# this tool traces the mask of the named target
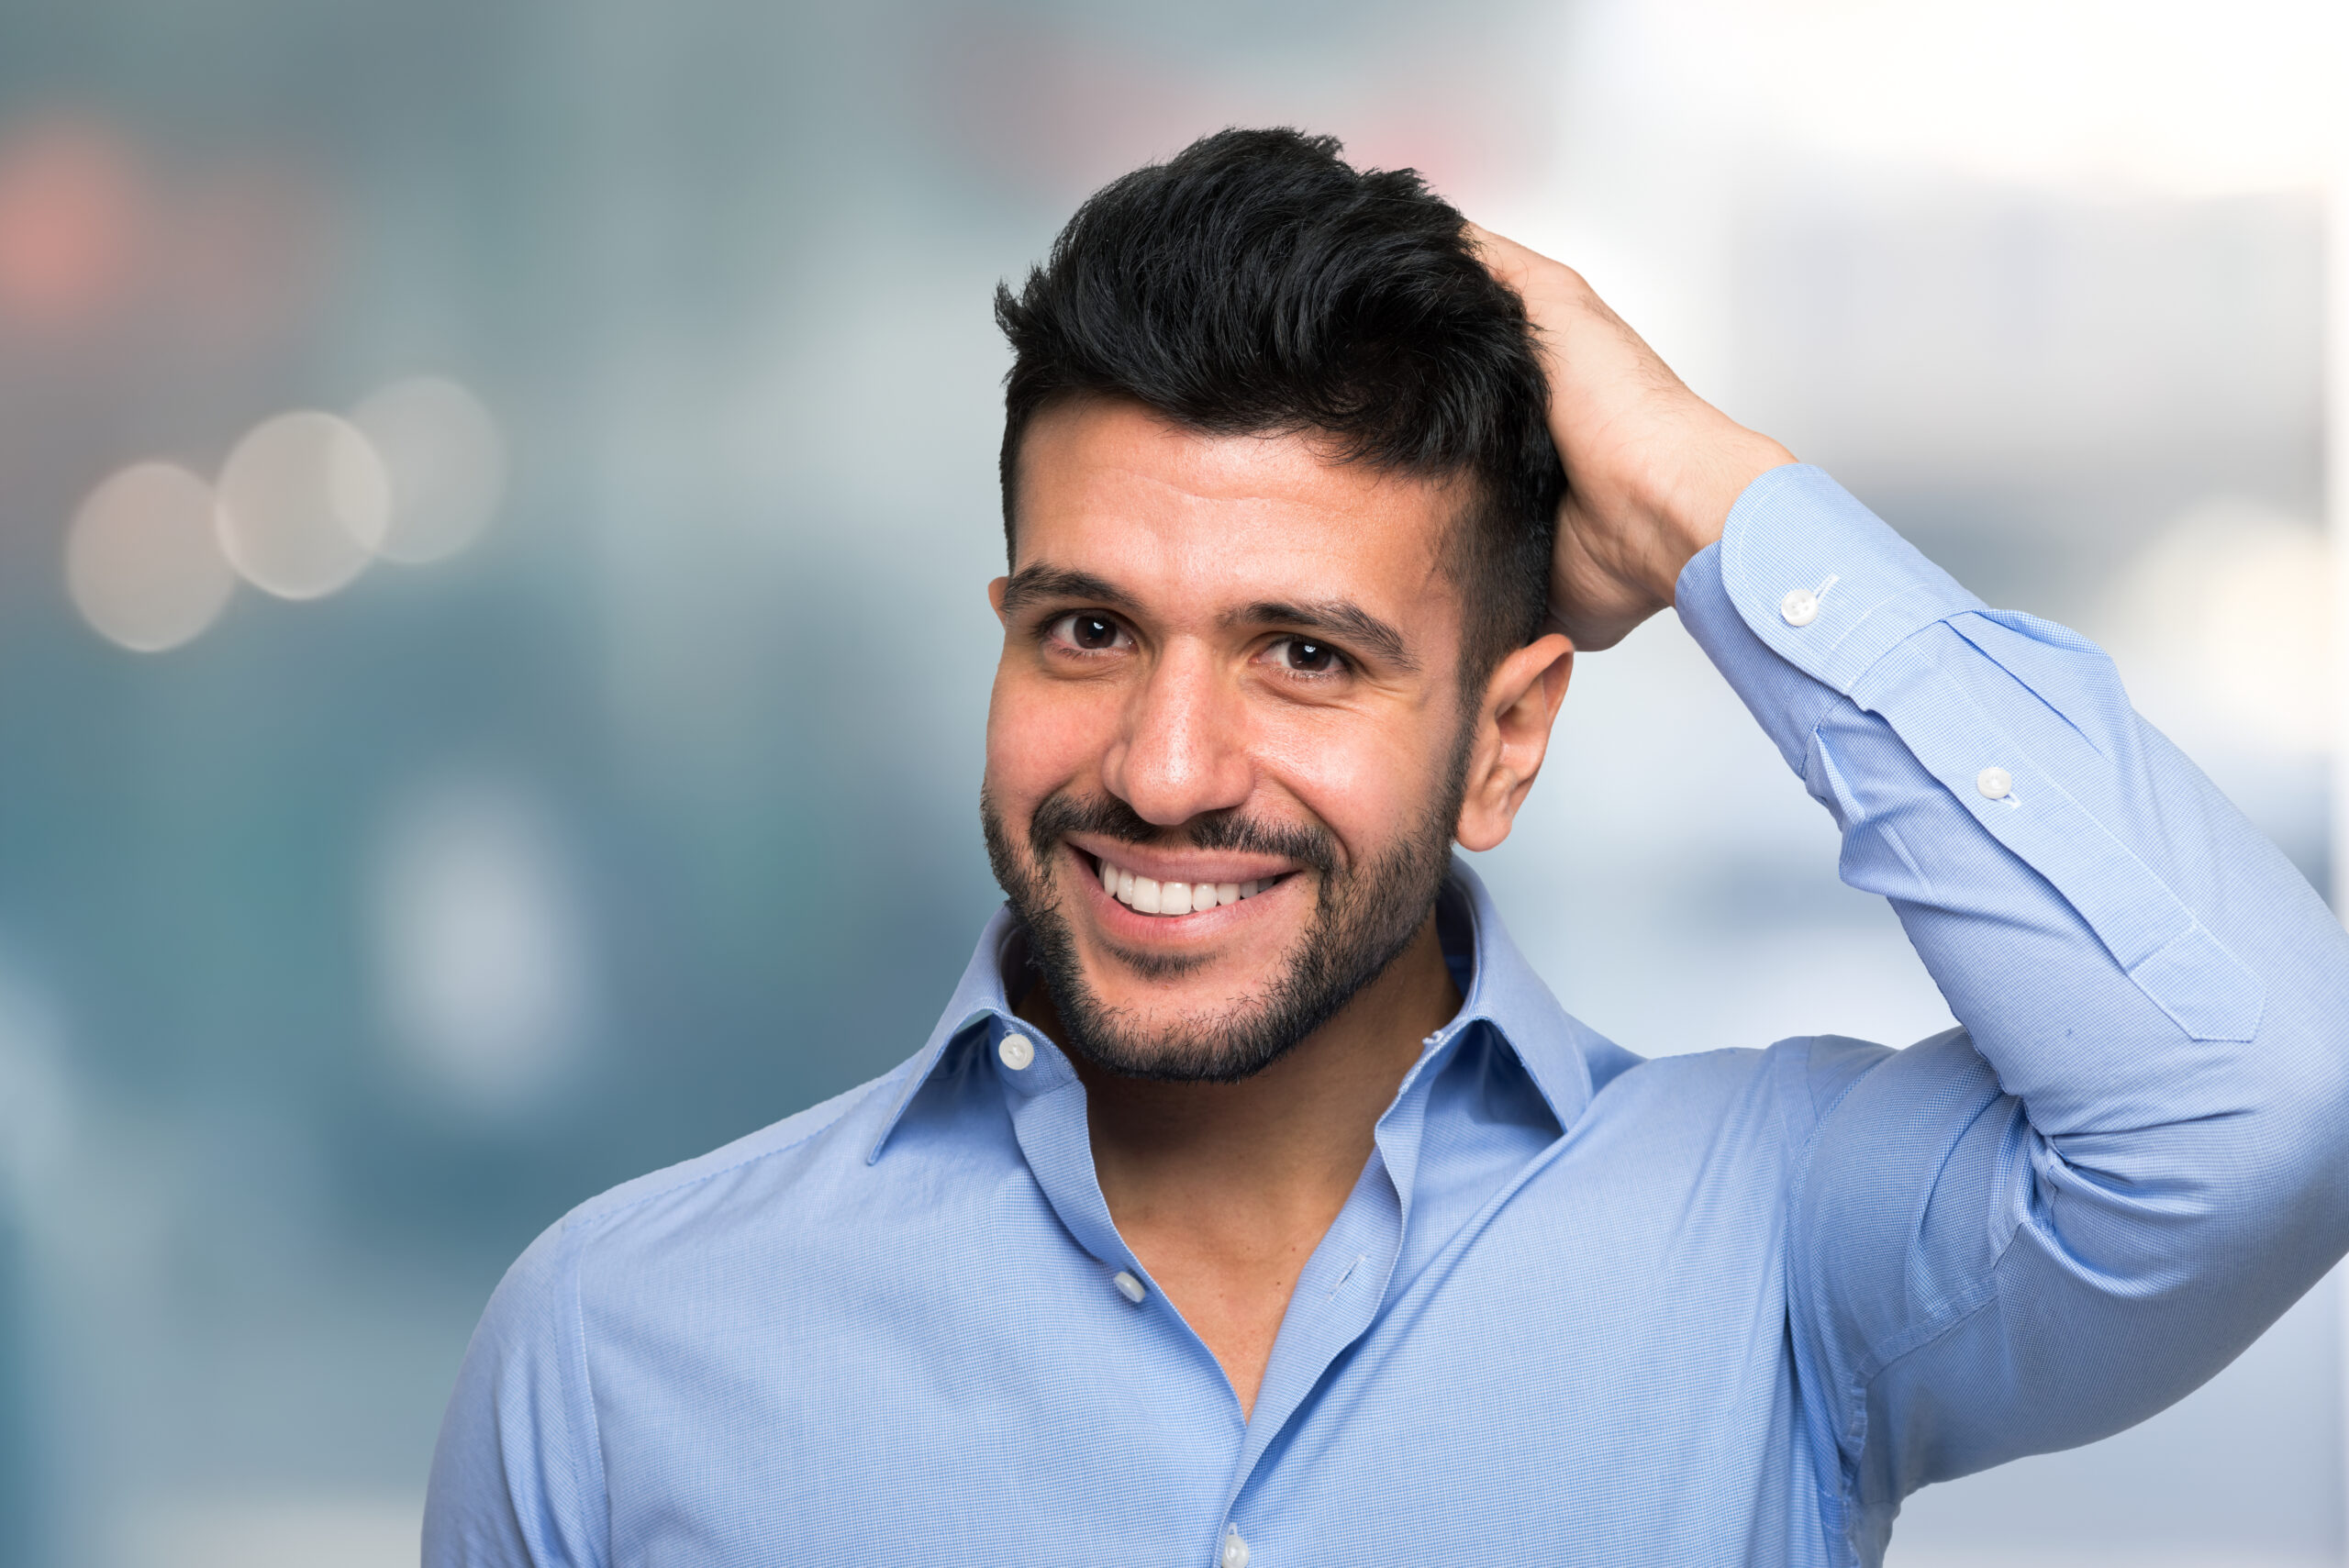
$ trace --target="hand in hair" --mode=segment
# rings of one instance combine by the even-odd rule
[[[1677,574],[1691,556],[1720,537],[1730,508],[1749,483],[1769,469],[1796,460],[1782,445],[1733,421],[1693,393],[1573,269],[1472,224],[1468,231],[1493,273],[1518,292],[1540,337],[1550,389],[1549,425],[1567,476],[1567,493],[1561,506],[1552,577],[1552,614],[1579,650],[1607,649],[1673,600]]]

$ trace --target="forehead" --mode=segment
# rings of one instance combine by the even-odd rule
[[[1019,457],[1014,571],[1038,564],[1094,573],[1137,595],[1170,593],[1219,604],[1270,595],[1355,596],[1398,614],[1429,594],[1458,503],[1453,485],[1339,461],[1308,436],[1218,436],[1184,428],[1128,400],[1096,397],[1059,404],[1041,413],[1025,433]]]

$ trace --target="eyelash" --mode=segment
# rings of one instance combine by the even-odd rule
[[[1085,611],[1061,611],[1044,617],[1038,627],[1037,634],[1040,640],[1071,655],[1088,658],[1119,651],[1115,648],[1089,649],[1077,646],[1073,639],[1057,636],[1058,628],[1068,623],[1080,620],[1097,620],[1113,628],[1121,637],[1130,639],[1131,633],[1114,617],[1098,612]]]
[[[1036,630],[1039,640],[1074,657],[1087,658],[1120,651],[1116,648],[1086,649],[1075,645],[1074,639],[1058,636],[1060,627],[1079,620],[1094,620],[1115,629],[1119,636],[1130,639],[1133,634],[1113,616],[1094,611],[1063,611],[1042,617]],[[1332,662],[1330,669],[1311,671],[1275,666],[1283,677],[1294,681],[1318,684],[1353,673],[1355,665],[1351,656],[1327,641],[1295,634],[1286,634],[1275,638],[1264,651],[1268,654],[1281,647],[1307,645],[1323,651]]]
[[[1325,670],[1310,671],[1282,668],[1280,673],[1288,679],[1311,682],[1327,681],[1353,673],[1354,665],[1352,658],[1327,641],[1293,635],[1281,636],[1267,647],[1266,652],[1286,646],[1308,645],[1327,654],[1332,666]]]

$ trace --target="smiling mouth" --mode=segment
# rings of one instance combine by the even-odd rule
[[[1278,884],[1293,873],[1243,883],[1206,883],[1162,882],[1115,865],[1104,857],[1090,857],[1105,892],[1139,914],[1163,917],[1182,917],[1244,900]]]

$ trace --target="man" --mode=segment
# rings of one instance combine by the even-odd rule
[[[2308,886],[2126,702],[2103,656],[2060,627],[1985,608],[1820,473],[1698,400],[1569,270],[1470,227],[1407,173],[1356,173],[1327,139],[1228,131],[1098,193],[998,316],[1014,347],[1002,469],[1010,572],[990,589],[1003,628],[981,812],[1007,900],[928,1043],[896,1072],[729,1147],[591,1201],[539,1240],[499,1287],[469,1354],[437,1456],[425,1545],[429,1565],[813,1563],[1875,1563],[1903,1496],[1929,1482],[2113,1432],[2173,1401],[2225,1364],[2349,1246],[2349,943]],[[1494,904],[1449,850],[1498,845],[1542,764],[1575,648],[1601,649],[1670,604],[1842,830],[1844,879],[1891,899],[1963,1028],[1897,1052],[1830,1036],[1646,1062],[1569,1018],[1511,948]]]

